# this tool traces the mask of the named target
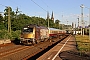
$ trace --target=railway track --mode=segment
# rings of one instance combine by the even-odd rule
[[[11,49],[1,52],[0,51],[0,56],[2,57],[6,57],[5,56],[13,54],[15,52],[23,50],[28,48],[28,46],[25,46],[23,47],[20,46],[13,49]]]
[[[5,48],[1,50],[3,51],[0,51],[0,60],[7,60],[5,59],[10,60],[14,60],[19,59],[20,60],[33,59],[34,58],[35,59],[42,55],[42,54],[46,52],[53,47],[59,42],[63,40],[67,35],[59,39],[58,37],[56,40],[56,38],[51,41],[53,42],[47,41],[38,43],[40,44],[36,44],[33,46],[25,46],[17,45],[19,46],[15,45],[17,47],[12,46],[12,48],[9,47],[11,46],[8,46],[9,48],[5,50],[4,51]]]

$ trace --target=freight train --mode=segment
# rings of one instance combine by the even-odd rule
[[[42,26],[35,25],[31,24],[24,26],[21,32],[20,43],[25,44],[31,44],[32,43],[33,44],[38,43],[42,41],[46,41],[52,38],[57,37],[62,34],[65,34],[66,32],[67,31],[53,28],[49,28]]]

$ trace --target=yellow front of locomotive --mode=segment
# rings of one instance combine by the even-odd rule
[[[22,34],[22,37],[26,39],[34,38],[34,33],[26,33]]]
[[[31,27],[29,26],[24,28],[23,29],[21,34],[20,43],[26,44],[25,43],[27,44],[33,42],[33,41],[35,38],[35,27]]]

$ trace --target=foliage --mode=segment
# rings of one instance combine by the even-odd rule
[[[11,35],[12,33],[12,40],[16,38],[19,39],[20,39],[20,35],[21,31],[19,30],[15,31],[12,31]]]
[[[55,26],[58,30],[60,27],[60,23],[59,25],[60,21],[58,20],[55,21]]]
[[[5,29],[4,22],[3,16],[0,14],[0,29]]]
[[[10,33],[7,32],[9,31],[2,29],[4,30],[0,30],[0,39],[11,39],[11,37]]]
[[[11,34],[6,30],[0,30],[0,39],[12,39],[10,40],[16,39],[14,38],[20,39],[20,35],[21,31],[20,30],[14,31],[11,32]]]
[[[89,53],[90,49],[90,43],[89,36],[85,35],[85,36],[78,35],[74,36],[76,37],[76,40],[78,47],[77,46],[78,50],[82,52],[82,51],[87,52],[88,51]]]
[[[46,26],[47,28],[48,24],[48,20],[41,17],[29,16],[28,16],[24,14],[22,14],[16,11],[16,12],[13,11],[11,7],[6,7],[4,11],[4,15],[3,17],[0,13],[0,38],[5,39],[3,38],[8,38],[12,39],[15,38],[19,38],[20,33],[20,29],[21,30],[23,26],[30,24],[34,24],[44,26]],[[8,30],[8,8],[10,8],[10,13],[11,27],[11,31],[12,31],[11,35],[9,34],[7,30]],[[49,21],[49,27],[50,27],[54,28],[52,27],[56,28],[60,27],[58,26],[59,22],[59,20],[56,20],[55,24],[54,21],[53,22],[50,18]]]

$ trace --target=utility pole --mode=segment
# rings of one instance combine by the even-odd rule
[[[76,22],[75,24],[75,36],[76,34]]]
[[[74,23],[72,21],[72,34],[74,34]]]
[[[59,22],[59,30],[60,28],[60,20]]]
[[[89,41],[90,39],[90,8],[86,7],[87,8],[89,9]]]
[[[85,32],[87,35],[87,21],[85,21]]]
[[[68,22],[66,18],[67,24],[67,31],[69,29],[68,24]]]
[[[62,31],[63,29],[63,22],[62,24]],[[62,21],[63,19],[63,13],[62,15]]]
[[[89,10],[89,41],[90,39],[90,8],[88,8]]]
[[[85,8],[89,9],[89,27],[88,25],[89,29],[89,41],[90,39],[90,8],[86,7]]]
[[[90,39],[90,7],[89,9],[89,41]]]
[[[85,36],[84,35],[84,24],[83,15],[83,11],[84,5],[83,4],[79,7],[81,7],[81,21],[82,25],[81,30],[81,35]],[[82,33],[82,31],[83,31],[83,32]]]
[[[79,32],[79,15],[77,19],[78,19],[78,34]]]
[[[10,7],[6,7],[8,8],[8,31],[11,35],[11,26],[10,15]]]
[[[48,25],[48,29],[49,27],[49,12],[47,10],[47,15]]]
[[[39,20],[38,21],[38,25],[40,25]],[[39,17],[40,19],[40,14]]]

